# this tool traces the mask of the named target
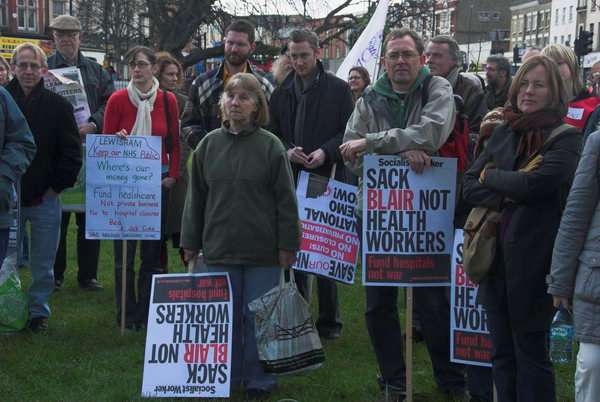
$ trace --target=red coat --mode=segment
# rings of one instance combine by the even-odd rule
[[[563,121],[577,128],[582,132],[583,132],[589,117],[591,114],[600,103],[600,98],[591,95],[584,89],[573,101],[569,102],[569,107],[567,115],[563,119]]]
[[[168,97],[170,120],[170,132],[167,134],[167,123],[162,91],[158,90],[155,102],[151,113],[152,123],[152,136],[162,136],[162,166],[168,166],[168,177],[179,178],[180,151],[179,134],[179,122],[178,107],[176,99],[172,93],[168,92]],[[114,134],[122,129],[126,129],[129,134],[135,123],[137,113],[137,109],[130,101],[127,93],[127,89],[116,91],[109,99],[105,110],[104,123],[104,132],[107,134]],[[168,134],[171,139],[170,155],[167,155],[166,148],[166,140]]]

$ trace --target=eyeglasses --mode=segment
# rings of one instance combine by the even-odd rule
[[[33,72],[37,72],[43,66],[41,66],[38,64],[19,63],[17,65],[18,70],[26,71],[30,67]]]
[[[139,69],[144,69],[151,65],[151,63],[145,62],[137,62],[133,63],[129,63],[129,68],[134,69],[137,67]]]
[[[404,61],[408,61],[413,58],[418,56],[418,54],[408,51],[407,52],[393,53],[386,55],[386,59],[392,62],[397,62],[401,57]]]
[[[64,31],[62,32],[58,31],[54,31],[55,36],[58,38],[63,38],[67,37],[70,38],[74,38],[78,36],[80,32],[76,31]]]

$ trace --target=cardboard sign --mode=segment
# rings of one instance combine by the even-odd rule
[[[88,135],[86,167],[87,180],[86,187],[86,239],[160,240],[161,218],[161,136],[130,136],[124,141],[113,135]]]
[[[151,397],[192,397],[225,398],[229,397],[230,389],[232,323],[232,301],[231,286],[228,273],[205,273],[201,274],[176,274],[154,275],[152,289],[147,332],[142,390],[142,396]]]
[[[478,287],[467,279],[463,263],[463,244],[464,234],[463,230],[456,230],[454,244],[454,251],[452,259],[451,311],[450,355],[452,362],[480,366],[491,367],[492,342],[487,327],[486,312],[482,305],[475,303]]]
[[[450,266],[454,231],[453,218],[455,203],[456,171],[456,158],[432,158],[432,167],[419,176],[410,169],[407,159],[394,156],[369,155],[364,157],[363,198],[363,238],[362,249],[363,285],[368,286],[450,286]]]
[[[318,275],[345,283],[353,284],[358,254],[359,243],[355,213],[357,202],[356,187],[330,179],[303,171],[300,175],[297,190],[299,213],[302,226],[302,236],[301,249],[297,254],[297,261],[292,268]]]

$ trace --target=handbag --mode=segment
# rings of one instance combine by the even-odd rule
[[[473,284],[480,284],[490,271],[495,259],[498,227],[503,211],[497,211],[491,208],[479,206],[472,209],[468,217],[464,227],[463,263],[467,277]],[[553,130],[545,140],[544,144],[548,143],[552,138],[572,127],[570,124],[562,124]],[[520,171],[525,171],[529,163],[538,157],[542,148],[532,154],[524,163]]]
[[[264,371],[277,375],[293,375],[319,368],[324,363],[324,354],[317,330],[308,305],[296,287],[293,273],[290,268],[290,281],[286,283],[282,268],[280,283],[265,294],[252,301],[248,304],[249,310],[255,314],[255,329],[259,360]]]

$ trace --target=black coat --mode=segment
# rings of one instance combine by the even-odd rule
[[[516,152],[520,134],[502,124],[496,128],[485,150],[465,175],[463,193],[465,200],[473,205],[491,207],[497,210],[502,208],[504,197],[508,197],[518,202],[507,228],[503,244],[498,245],[503,252],[506,279],[494,267],[480,285],[477,301],[489,309],[497,309],[507,301],[513,331],[526,332],[548,330],[554,312],[551,296],[546,293],[545,277],[549,272],[553,247],[566,199],[578,161],[581,139],[579,131],[573,128],[559,134],[545,143],[540,151],[543,156],[542,164],[528,173],[518,172]],[[498,169],[487,169],[483,185],[477,181],[486,163],[492,161]],[[506,287],[507,300],[502,299]]]
[[[29,97],[25,96],[16,77],[9,82],[6,88],[11,94],[25,117],[33,135],[37,149],[34,159],[26,172],[21,179],[21,205],[26,206],[31,206],[33,202],[40,199],[50,187],[58,193],[75,184],[80,169],[82,165],[82,148],[77,125],[73,113],[73,106],[61,96],[43,87],[43,78],[33,90]]]
[[[293,71],[280,86],[275,89],[270,100],[270,123],[268,127],[270,131],[280,138],[287,150],[297,146],[303,147],[303,152],[307,155],[318,149],[322,149],[326,156],[325,163],[317,169],[310,170],[292,162],[293,173],[296,179],[299,171],[306,170],[326,177],[330,177],[333,164],[337,162],[336,179],[344,181],[344,173],[345,169],[339,149],[342,142],[347,122],[354,109],[354,104],[351,91],[348,84],[331,73],[325,72],[320,61],[316,61],[320,72],[319,80],[315,88],[310,91],[307,106],[304,130],[300,143],[295,143],[294,136],[296,113],[298,104],[295,92],[294,85],[296,75]]]

